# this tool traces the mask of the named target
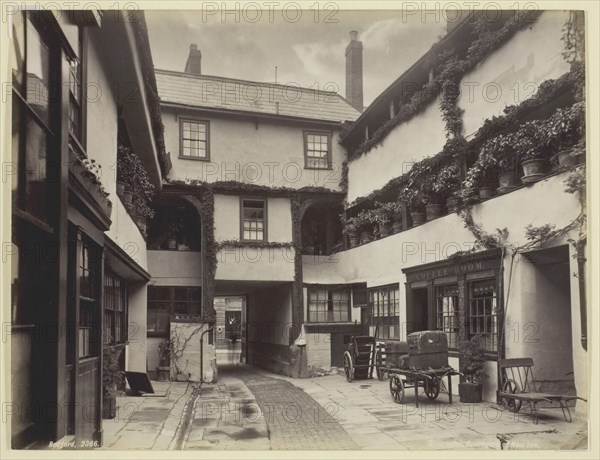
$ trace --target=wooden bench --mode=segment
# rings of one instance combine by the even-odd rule
[[[560,405],[564,417],[567,422],[571,422],[572,419],[568,403],[573,400],[579,399],[585,401],[586,400],[577,396],[571,396],[540,392],[534,376],[533,369],[534,363],[532,358],[500,359],[498,364],[500,371],[501,381],[499,386],[501,389],[498,394],[500,399],[509,411],[516,413],[520,410],[523,402],[528,404],[535,424],[538,424],[538,403],[543,402],[553,403],[557,401]]]

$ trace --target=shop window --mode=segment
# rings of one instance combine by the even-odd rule
[[[308,322],[347,322],[351,320],[350,307],[350,294],[348,289],[316,288],[309,288],[308,293]]]
[[[201,313],[201,287],[176,287],[148,286],[148,299],[147,330],[150,335],[168,335],[171,315],[178,316],[190,317],[195,316],[199,317]]]
[[[246,241],[267,241],[267,234],[266,230],[267,220],[267,202],[263,199],[247,199],[241,198],[241,240]]]
[[[105,343],[125,343],[127,340],[128,296],[127,282],[115,274],[107,270],[104,277],[104,339]]]
[[[399,289],[398,285],[389,286],[374,288],[369,290],[369,335],[374,336],[379,339],[400,340],[399,311]]]
[[[497,300],[496,283],[494,279],[490,280],[471,282],[468,288],[469,298],[468,307],[467,330],[469,339],[477,335],[483,337],[486,351],[497,351],[497,312]]]
[[[447,286],[440,286],[436,287],[436,329],[446,333],[448,340],[448,346],[455,349],[458,345],[458,338],[459,324],[458,285],[449,285]]]
[[[304,133],[305,155],[305,168],[310,169],[329,169],[331,166],[331,153],[331,138],[329,133],[306,132]]]
[[[208,160],[210,159],[209,148],[209,123],[204,121],[187,120],[183,119],[180,122],[180,157],[187,159]]]

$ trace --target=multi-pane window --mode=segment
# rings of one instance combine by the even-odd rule
[[[208,139],[209,127],[208,122],[195,121],[191,120],[180,120],[181,140],[181,147],[180,154],[182,157],[206,160],[209,160],[209,148]]]
[[[95,336],[98,331],[94,329],[95,323],[95,308],[98,294],[97,283],[98,272],[97,272],[99,253],[96,247],[91,244],[84,241],[81,245],[79,275],[79,358],[83,358],[92,355],[96,350],[92,350],[92,346],[95,341]]]
[[[446,332],[448,340],[448,345],[451,349],[457,347],[459,324],[458,285],[448,285],[446,286],[440,286],[436,287],[436,329]]]
[[[241,231],[241,239],[248,241],[266,241],[266,200],[252,199],[241,199],[241,216],[242,220]]]
[[[128,294],[126,282],[118,276],[107,270],[104,277],[104,341],[107,343],[124,343],[127,339]]]
[[[201,312],[201,287],[175,287],[149,286],[148,291],[148,299],[147,332],[155,334],[167,334],[169,331],[169,323],[171,315],[194,316],[199,316]]]
[[[305,167],[313,169],[328,169],[330,166],[330,135],[327,133],[315,133],[305,132]]]
[[[469,296],[467,326],[468,338],[479,335],[484,339],[485,347],[486,351],[497,351],[497,335],[498,331],[497,320],[497,300],[496,283],[494,279],[471,282],[468,289]]]
[[[83,78],[82,63],[82,29],[78,26],[65,24],[63,29],[76,55],[68,59],[69,67],[69,104],[68,119],[69,133],[80,142],[82,141],[82,82]]]
[[[14,174],[13,190],[16,208],[47,224],[53,224],[49,221],[50,187],[47,178],[48,162],[55,136],[50,129],[50,113],[58,99],[57,82],[52,80],[53,54],[50,47],[51,41],[48,37],[47,26],[43,24],[35,14],[16,14],[12,16],[13,38],[13,46],[11,59],[13,88],[12,139],[14,165],[18,165],[18,174]]]
[[[339,289],[325,288],[309,288],[308,293],[308,322],[345,322],[350,321],[350,294],[348,289],[343,288]]]
[[[369,334],[380,339],[400,340],[399,309],[399,289],[398,285],[389,286],[371,289],[369,291],[369,311],[370,315]]]

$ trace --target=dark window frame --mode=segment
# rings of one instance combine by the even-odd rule
[[[308,323],[320,324],[327,323],[352,323],[352,291],[350,286],[329,285],[315,285],[307,287],[307,307],[306,314]],[[338,320],[332,319],[327,319],[323,321],[311,317],[311,295],[316,291],[327,291],[327,311],[326,309],[327,316],[335,311],[333,307],[335,301],[333,298],[333,292],[344,292],[346,295],[346,301],[347,305],[345,311],[347,318]],[[312,313],[318,315],[319,311],[317,310]]]
[[[210,150],[210,121],[205,119],[191,118],[183,117],[179,117],[179,159],[201,161],[210,161],[211,157]],[[184,123],[188,123],[201,124],[205,125],[206,138],[205,142],[206,146],[206,153],[205,157],[193,156],[184,154],[184,146],[183,127]]]
[[[177,314],[175,310],[176,303],[198,304],[197,313],[191,315],[201,318],[202,314],[202,296],[203,294],[201,286],[148,286],[147,309],[147,326],[149,326],[151,311],[164,309],[151,308],[151,304],[168,304],[167,312],[168,312],[169,319],[167,324],[170,324],[171,317]],[[199,289],[200,291],[199,300],[181,300],[176,298],[176,290],[187,290],[189,289]],[[153,289],[157,288],[168,290],[169,294],[169,299],[160,299],[154,300],[151,298]],[[169,336],[169,326],[167,326],[167,330],[150,330],[150,327],[147,327],[147,337],[165,337]],[[155,316],[154,321],[156,326],[156,318]]]
[[[369,335],[375,336],[376,340],[400,340],[401,336],[400,323],[400,289],[399,282],[385,285],[377,286],[368,288],[368,308],[370,320],[369,329]],[[375,315],[375,307],[374,302],[371,297],[374,292],[380,293],[384,291],[389,295],[393,291],[395,292],[394,305],[394,315],[389,315],[390,302],[390,298],[387,299],[387,315]],[[390,338],[389,327],[395,328],[396,333],[394,338]],[[387,318],[387,320],[381,320],[376,322],[375,318]],[[383,330],[387,330],[387,334],[382,334]],[[379,307],[380,300],[377,301]],[[383,329],[383,327],[387,327],[389,329]],[[377,334],[374,333],[377,329]]]
[[[454,350],[458,349],[458,344],[460,340],[460,333],[461,329],[460,322],[460,313],[459,308],[460,288],[457,282],[453,282],[451,283],[447,283],[436,285],[434,287],[435,317],[435,329],[445,332],[448,338],[448,345],[449,349]],[[438,294],[440,290],[449,287],[456,287],[456,294],[452,297],[456,297],[456,309],[453,315],[444,315],[444,311],[440,311],[440,299],[450,296],[441,296]],[[453,330],[449,332],[450,327],[445,326],[444,318],[454,318],[454,326],[451,326]],[[441,324],[440,323],[440,318],[442,319]]]
[[[304,169],[315,170],[332,170],[332,134],[330,131],[308,130],[303,130],[304,158]],[[327,154],[325,158],[327,159],[327,167],[317,167],[308,165],[309,159],[314,158],[324,158],[322,157],[308,156],[308,136],[310,135],[327,136]]]
[[[499,289],[498,276],[493,277],[468,280],[465,286],[465,322],[464,327],[466,338],[469,339],[477,335],[483,336],[485,345],[485,355],[496,354],[500,345],[501,339],[498,334],[499,330],[499,323],[501,319],[501,314],[499,302],[499,298],[500,294]],[[483,300],[489,298],[493,299],[491,314],[477,315],[472,315],[472,287],[475,283],[487,283],[493,284],[494,293],[492,297],[479,298],[478,300]],[[488,316],[495,327],[495,331],[482,334],[478,332],[474,333],[471,332],[473,318],[484,318],[484,322]],[[496,346],[491,348],[487,348],[488,340],[487,336],[491,337],[491,342]]]
[[[262,242],[268,242],[268,199],[265,197],[257,197],[241,196],[239,204],[240,212],[239,216],[240,220],[240,241],[249,243]],[[248,239],[244,238],[244,201],[262,201],[264,205],[263,210],[264,214],[263,223],[263,239]]]
[[[110,344],[124,344],[128,342],[128,316],[129,310],[128,287],[127,281],[106,267],[104,274],[104,342]],[[115,283],[118,279],[118,291]],[[110,285],[106,283],[110,280]],[[112,340],[108,341],[109,336]]]

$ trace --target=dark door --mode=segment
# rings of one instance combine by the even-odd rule
[[[415,288],[411,290],[411,303],[409,307],[410,309],[410,319],[407,325],[407,332],[409,333],[428,329],[429,320],[428,309],[429,311],[428,293],[428,289],[426,288]]]

